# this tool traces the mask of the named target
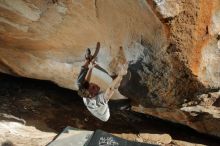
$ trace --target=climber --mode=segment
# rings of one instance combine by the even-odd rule
[[[112,96],[119,86],[123,76],[127,73],[127,63],[126,65],[122,65],[117,77],[115,78],[105,92],[101,91],[100,92],[100,88],[97,84],[90,82],[90,80],[93,68],[97,65],[94,58],[98,53],[97,49],[93,56],[89,51],[86,52],[85,62],[81,68],[81,70],[77,80],[77,83],[79,88],[78,93],[83,99],[84,104],[87,108],[94,116],[103,121],[107,121],[109,119],[110,115],[108,103],[109,100]],[[96,43],[98,47],[95,48],[100,48],[100,43]]]

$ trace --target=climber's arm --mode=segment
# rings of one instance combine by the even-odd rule
[[[115,78],[107,89],[104,95],[105,99],[108,100],[112,97],[115,91],[116,90],[118,89],[122,80],[124,75],[128,73],[127,72],[128,64],[127,63],[125,64],[122,66],[121,65],[121,70],[119,72],[118,76]]]
[[[110,100],[110,99],[113,95],[115,91],[116,90],[117,90],[119,86],[123,76],[121,75],[120,75],[116,77],[112,82],[110,86],[109,86],[105,92],[104,96],[106,100]]]
[[[90,82],[92,71],[93,68],[89,68],[89,69],[86,75],[85,80],[86,81]]]
[[[92,60],[91,62],[92,64],[89,68],[89,69],[85,78],[85,82],[86,81],[90,82],[92,71],[92,70],[96,65],[95,61],[94,63],[95,60]]]

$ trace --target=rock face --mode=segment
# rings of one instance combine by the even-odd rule
[[[77,88],[75,82],[84,58],[85,49],[88,47],[94,49],[97,41],[101,41],[101,47],[98,57],[98,61],[103,68],[110,74],[117,74],[118,65],[128,61],[129,63],[128,74],[125,76],[119,89],[120,93],[132,100],[134,105],[134,110],[152,115],[169,120],[187,125],[201,132],[210,134],[220,136],[220,125],[218,101],[219,95],[215,97],[216,102],[207,106],[196,101],[203,95],[211,95],[218,91],[220,87],[220,51],[218,47],[218,34],[220,31],[220,12],[219,1],[197,0],[190,1],[186,0],[173,1],[163,0],[119,0],[115,1],[109,0],[85,0],[81,1],[75,0],[59,0],[55,4],[50,0],[0,0],[0,71],[12,75],[52,81],[63,87],[76,90]],[[93,82],[98,82],[104,90],[111,81],[109,75],[99,70],[94,70],[93,77]],[[196,114],[190,114],[194,111],[196,110]],[[142,108],[138,108],[139,104]]]
[[[156,34],[158,39],[162,40],[161,45],[166,39],[163,33],[162,24],[153,13],[145,1],[136,2],[134,1],[127,2],[121,1],[114,2],[110,1],[92,1],[88,0],[82,1],[61,1],[57,4],[53,4],[51,0],[24,1],[20,0],[12,1],[7,1],[1,0],[1,27],[0,31],[1,35],[1,47],[0,51],[1,61],[1,71],[7,73],[22,76],[53,81],[63,87],[73,89],[77,88],[74,82],[79,72],[80,66],[84,58],[85,49],[89,47],[94,48],[97,41],[101,41],[101,49],[99,53],[98,60],[104,69],[108,70],[111,73],[115,72],[117,64],[126,59],[124,55],[125,50],[119,50],[120,45],[127,48],[133,44],[145,40],[152,44],[158,42],[154,38]],[[99,83],[105,82],[110,83],[104,76]],[[100,80],[100,73],[95,74]],[[149,22],[150,19],[154,21]],[[143,29],[147,27],[149,29]]]

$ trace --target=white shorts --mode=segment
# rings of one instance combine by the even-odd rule
[[[110,115],[109,107],[108,104],[108,100],[105,99],[103,91],[102,93],[101,91],[98,95],[92,98],[84,98],[83,96],[83,99],[84,103],[87,108],[92,114],[93,115],[99,119],[103,121],[107,121],[109,119]]]

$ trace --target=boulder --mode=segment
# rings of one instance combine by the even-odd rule
[[[92,81],[98,83],[104,91],[111,81],[111,75],[117,74],[118,66],[125,62],[129,62],[128,74],[123,78],[119,91],[121,93],[114,96],[118,99],[121,94],[131,100],[134,107],[143,107],[145,113],[165,119],[187,125],[201,132],[217,136],[220,136],[219,116],[212,116],[213,112],[218,115],[219,109],[215,106],[220,104],[216,98],[216,104],[209,105],[210,110],[205,110],[197,101],[200,95],[217,92],[220,87],[220,61],[218,45],[219,21],[219,13],[220,9],[218,0],[191,1],[181,0],[177,2],[165,0],[151,0],[127,1],[119,0],[115,1],[109,0],[102,1],[98,0],[85,0],[81,1],[63,0],[54,1],[48,0],[0,0],[0,72],[13,75],[42,80],[48,80],[68,89],[77,90],[76,80],[83,62],[86,48],[90,48],[93,52],[98,41],[102,44],[98,55],[97,60],[100,65],[106,72],[96,69],[93,71]],[[195,108],[187,108],[192,105],[183,106],[184,104],[193,101]],[[197,111],[197,116],[191,115],[192,111]],[[141,108],[134,109],[135,111],[144,112]],[[203,115],[198,117],[198,111]],[[209,123],[213,123],[212,127]]]

